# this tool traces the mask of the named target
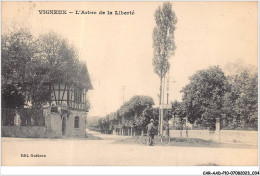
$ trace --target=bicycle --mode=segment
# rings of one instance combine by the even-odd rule
[[[142,134],[139,138],[139,142],[142,144],[148,145],[149,143],[150,138],[148,134],[146,133]]]
[[[160,143],[161,144],[169,144],[170,142],[170,137],[168,136],[161,135],[160,132],[158,136],[157,134],[154,138],[153,143],[156,144]],[[148,145],[149,143],[150,138],[148,134],[146,133],[142,134],[139,138],[139,142],[142,144]]]
[[[162,144],[169,144],[170,143],[170,139],[171,140],[169,135],[165,135],[159,134],[158,137],[157,141]]]

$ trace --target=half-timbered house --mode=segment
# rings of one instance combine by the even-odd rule
[[[53,133],[58,136],[76,136],[83,137],[85,136],[86,124],[87,113],[89,109],[89,105],[86,98],[86,95],[89,89],[92,89],[91,83],[90,85],[84,87],[74,83],[59,83],[54,83],[50,84],[51,90],[51,108],[44,110],[49,112],[44,115],[46,120],[45,121],[45,125],[47,128],[47,132]],[[90,79],[89,80],[90,83]]]
[[[50,96],[50,101],[47,106],[43,107],[44,125],[46,129],[47,136],[54,137],[59,137],[63,136],[72,137],[84,137],[86,129],[86,123],[87,113],[89,109],[89,105],[87,99],[87,94],[88,90],[93,89],[89,77],[87,77],[88,84],[84,86],[82,84],[78,84],[71,82],[63,82],[45,83],[44,85],[49,88]],[[30,94],[26,92],[26,103],[30,105]],[[26,87],[27,91],[30,89],[30,83]]]
[[[85,79],[86,84],[80,84],[73,82],[62,82],[44,83],[42,87],[48,90],[50,98],[46,105],[37,110],[37,113],[33,112],[34,110],[30,108],[31,104],[31,99],[30,90],[33,84],[27,83],[25,87],[25,101],[26,107],[22,109],[12,110],[13,113],[9,114],[7,112],[8,109],[2,110],[2,136],[23,137],[60,137],[64,136],[71,137],[85,137],[86,127],[87,114],[89,110],[89,104],[87,98],[87,91],[93,89],[88,73]],[[13,121],[11,118],[12,123],[8,123],[6,116],[12,116],[14,117]],[[35,122],[34,119],[40,119],[40,122]],[[36,115],[41,117],[39,118],[32,117]]]

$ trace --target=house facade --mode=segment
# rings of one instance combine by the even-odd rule
[[[66,136],[69,137],[85,137],[86,126],[87,114],[89,107],[86,97],[87,91],[93,87],[80,87],[73,83],[53,83],[49,86],[51,86],[51,98],[50,107],[43,107],[43,113],[45,121],[45,125],[47,129],[47,133],[49,136],[56,137]]]
[[[19,137],[49,137],[53,138],[62,137],[85,137],[86,127],[87,114],[89,109],[89,104],[86,97],[88,90],[93,89],[89,78],[88,77],[89,86],[80,86],[79,84],[66,82],[45,83],[44,86],[48,88],[50,96],[50,101],[42,108],[37,110],[36,114],[30,107],[30,84],[27,84],[25,90],[25,101],[26,107],[22,109],[14,110],[14,113],[5,113],[4,116],[10,116],[10,114],[13,114],[13,119],[11,118],[12,123],[7,124],[4,119],[8,119],[9,118],[2,117],[2,136]],[[40,119],[41,122],[36,123],[33,119]],[[39,118],[27,118],[30,116],[39,116]],[[2,109],[2,116],[4,111]]]

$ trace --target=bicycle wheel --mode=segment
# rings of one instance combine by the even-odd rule
[[[169,144],[170,142],[170,137],[168,136],[162,136],[162,143],[165,144]]]
[[[149,136],[146,134],[144,134],[139,137],[139,142],[142,144],[148,145],[149,143]]]

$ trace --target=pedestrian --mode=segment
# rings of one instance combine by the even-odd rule
[[[149,146],[152,146],[153,144],[154,136],[156,128],[155,128],[154,124],[154,120],[152,119],[151,119],[149,124],[147,126],[147,131],[149,138]]]
[[[170,130],[169,132],[170,129],[168,121],[165,126],[165,136],[169,137],[170,135]]]

